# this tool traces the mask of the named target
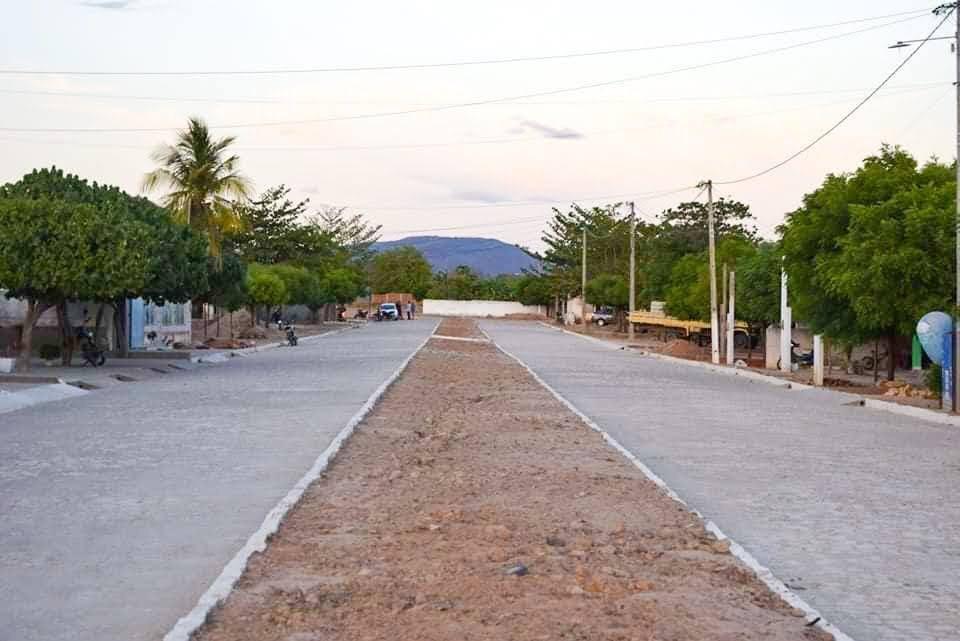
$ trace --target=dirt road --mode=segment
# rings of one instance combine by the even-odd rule
[[[204,641],[448,640],[745,640],[830,639],[775,596],[706,531],[699,520],[667,496],[531,378],[527,372],[488,343],[432,339],[350,441],[321,480],[311,487],[263,554],[255,557],[230,598],[197,636]],[[437,333],[453,336],[480,337],[472,321],[446,320]]]

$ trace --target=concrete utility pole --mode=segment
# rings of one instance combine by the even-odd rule
[[[583,228],[582,251],[582,284],[581,299],[582,303],[581,310],[584,334],[589,332],[589,328],[586,316],[586,294],[587,272],[587,231],[585,223]]]
[[[781,278],[781,321],[780,344],[780,370],[786,372],[792,371],[792,311],[788,303],[788,277],[786,271],[782,267]]]
[[[726,347],[728,299],[728,267],[725,262],[722,267],[722,277],[720,281],[722,288],[722,294],[720,298],[719,312],[720,353],[725,357],[727,347]]]
[[[708,196],[708,242],[711,312],[711,360],[713,364],[720,364],[719,341],[718,310],[716,272],[716,257],[713,188],[712,181],[708,180],[706,184]]]
[[[628,338],[631,343],[634,339],[634,325],[630,319],[635,310],[636,289],[635,268],[635,240],[636,228],[635,205],[632,201],[630,204],[630,254],[629,267],[630,271],[629,278],[628,331]]]
[[[729,299],[726,324],[726,361],[728,365],[733,365],[735,361],[735,271],[730,271],[729,276]]]
[[[952,7],[955,13],[956,25],[956,38],[953,44],[953,48],[956,58],[956,103],[957,107],[956,142],[957,161],[956,166],[958,184],[955,217],[955,239],[956,245],[955,268],[956,290],[954,317],[953,361],[952,365],[953,381],[953,394],[952,405],[955,412],[960,408],[960,372],[958,356],[960,349],[960,334],[957,330],[957,316],[960,312],[960,2],[942,6],[942,8]],[[893,358],[892,354],[887,358]]]

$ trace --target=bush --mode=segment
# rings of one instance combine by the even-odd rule
[[[929,390],[939,398],[942,392],[942,370],[941,366],[934,363],[930,367],[924,374],[924,382]]]
[[[45,344],[40,347],[39,352],[41,358],[46,361],[55,360],[61,356],[61,348],[59,345],[51,344]]]

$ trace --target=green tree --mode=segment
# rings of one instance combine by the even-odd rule
[[[379,253],[373,259],[370,266],[370,283],[374,293],[411,293],[418,299],[423,299],[431,287],[432,271],[429,263],[419,251],[412,247],[402,247]]]
[[[638,282],[639,298],[647,303],[651,300],[664,300],[668,298],[667,290],[678,286],[673,277],[674,266],[685,256],[693,254],[705,254],[708,248],[708,214],[706,205],[698,201],[680,203],[674,208],[670,208],[661,213],[659,224],[641,227],[638,248],[639,262],[646,277]],[[728,238],[738,238],[752,242],[757,242],[756,230],[753,224],[754,218],[747,204],[722,198],[715,202],[715,229],[718,244]]]
[[[553,302],[555,294],[552,283],[549,278],[540,275],[530,274],[525,274],[519,278],[516,288],[516,300],[525,305],[547,305]]]
[[[739,259],[736,266],[736,318],[747,323],[751,334],[765,337],[767,328],[778,321],[780,317],[780,276],[782,260],[779,248],[774,243],[761,243],[753,253],[744,256]],[[748,362],[752,354],[753,341],[749,341]]]
[[[684,255],[675,263],[671,272],[670,283],[665,296],[666,310],[668,314],[682,319],[707,321],[710,317],[710,287],[708,253],[704,251]],[[739,261],[757,252],[753,241],[742,236],[734,235],[721,240],[717,245],[717,266],[727,265],[729,270],[737,270]],[[717,278],[718,296],[722,293],[722,271],[718,268]]]
[[[6,289],[6,296],[27,300],[27,312],[23,328],[18,369],[29,371],[33,329],[40,315],[47,309],[74,299],[104,301],[120,298],[144,290],[150,271],[151,228],[130,217],[122,208],[115,206],[100,207],[61,200],[0,197],[0,258],[0,288]]]
[[[187,129],[179,132],[173,145],[162,145],[151,156],[160,166],[144,176],[143,187],[146,192],[166,187],[168,191],[162,202],[179,220],[206,235],[212,256],[220,257],[222,239],[226,233],[238,228],[238,220],[233,205],[233,200],[247,200],[252,189],[250,180],[239,171],[239,157],[228,152],[235,139],[232,135],[217,140],[212,137],[206,124],[200,118],[189,118]]]
[[[618,323],[618,328],[622,331],[625,325],[624,312],[629,306],[629,287],[626,278],[619,274],[604,274],[588,281],[586,287],[586,301],[591,305],[609,307],[614,308]]]
[[[17,182],[0,187],[0,198],[49,199],[56,201],[88,205],[104,212],[103,219],[116,219],[148,226],[149,234],[140,250],[148,262],[147,275],[141,287],[117,293],[114,299],[92,299],[113,306],[118,350],[123,354],[128,346],[125,337],[126,316],[124,304],[126,299],[141,297],[158,304],[169,302],[182,303],[202,294],[208,287],[206,266],[207,246],[204,238],[187,227],[173,221],[168,212],[144,198],[131,196],[116,187],[91,183],[54,167],[49,169],[34,170]],[[67,296],[58,303],[62,334],[64,338],[63,361],[68,364],[72,354],[73,332],[66,314],[66,303],[71,297]],[[123,243],[123,234],[117,233],[116,244]],[[102,315],[98,314],[97,329]]]
[[[791,289],[791,302],[797,317],[807,322],[813,330],[851,346],[874,338],[888,341],[888,378],[894,377],[897,335],[911,335],[916,321],[929,310],[949,307],[952,298],[955,221],[953,215],[956,186],[951,167],[932,161],[919,169],[915,160],[901,148],[884,146],[878,155],[869,157],[853,175],[829,175],[820,188],[805,197],[802,208],[790,214],[781,229],[783,250]]]
[[[256,325],[256,312],[258,307],[266,307],[268,311],[273,308],[280,307],[288,302],[288,291],[282,278],[270,267],[253,264],[248,267],[246,287],[250,307],[251,325]]]
[[[288,263],[298,264],[317,263],[334,255],[336,251],[334,238],[331,234],[305,222],[309,201],[292,202],[289,198],[290,189],[281,184],[264,192],[258,199],[236,205],[239,227],[229,235],[227,244],[249,263],[269,264]]]

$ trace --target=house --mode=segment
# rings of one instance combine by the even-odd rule
[[[176,342],[190,344],[191,336],[190,303],[179,304],[169,303],[163,306],[147,303],[141,299],[127,300],[125,307],[126,324],[129,329],[128,349],[138,350],[171,346]],[[90,302],[79,301],[68,303],[67,312],[72,326],[95,327],[100,314],[100,339],[105,345],[116,346],[113,306]],[[26,302],[18,299],[8,299],[0,289],[0,352],[14,353],[17,349],[21,329],[26,313]],[[42,314],[34,331],[33,345],[35,349],[44,344],[61,344],[61,339],[56,309],[49,309]]]

